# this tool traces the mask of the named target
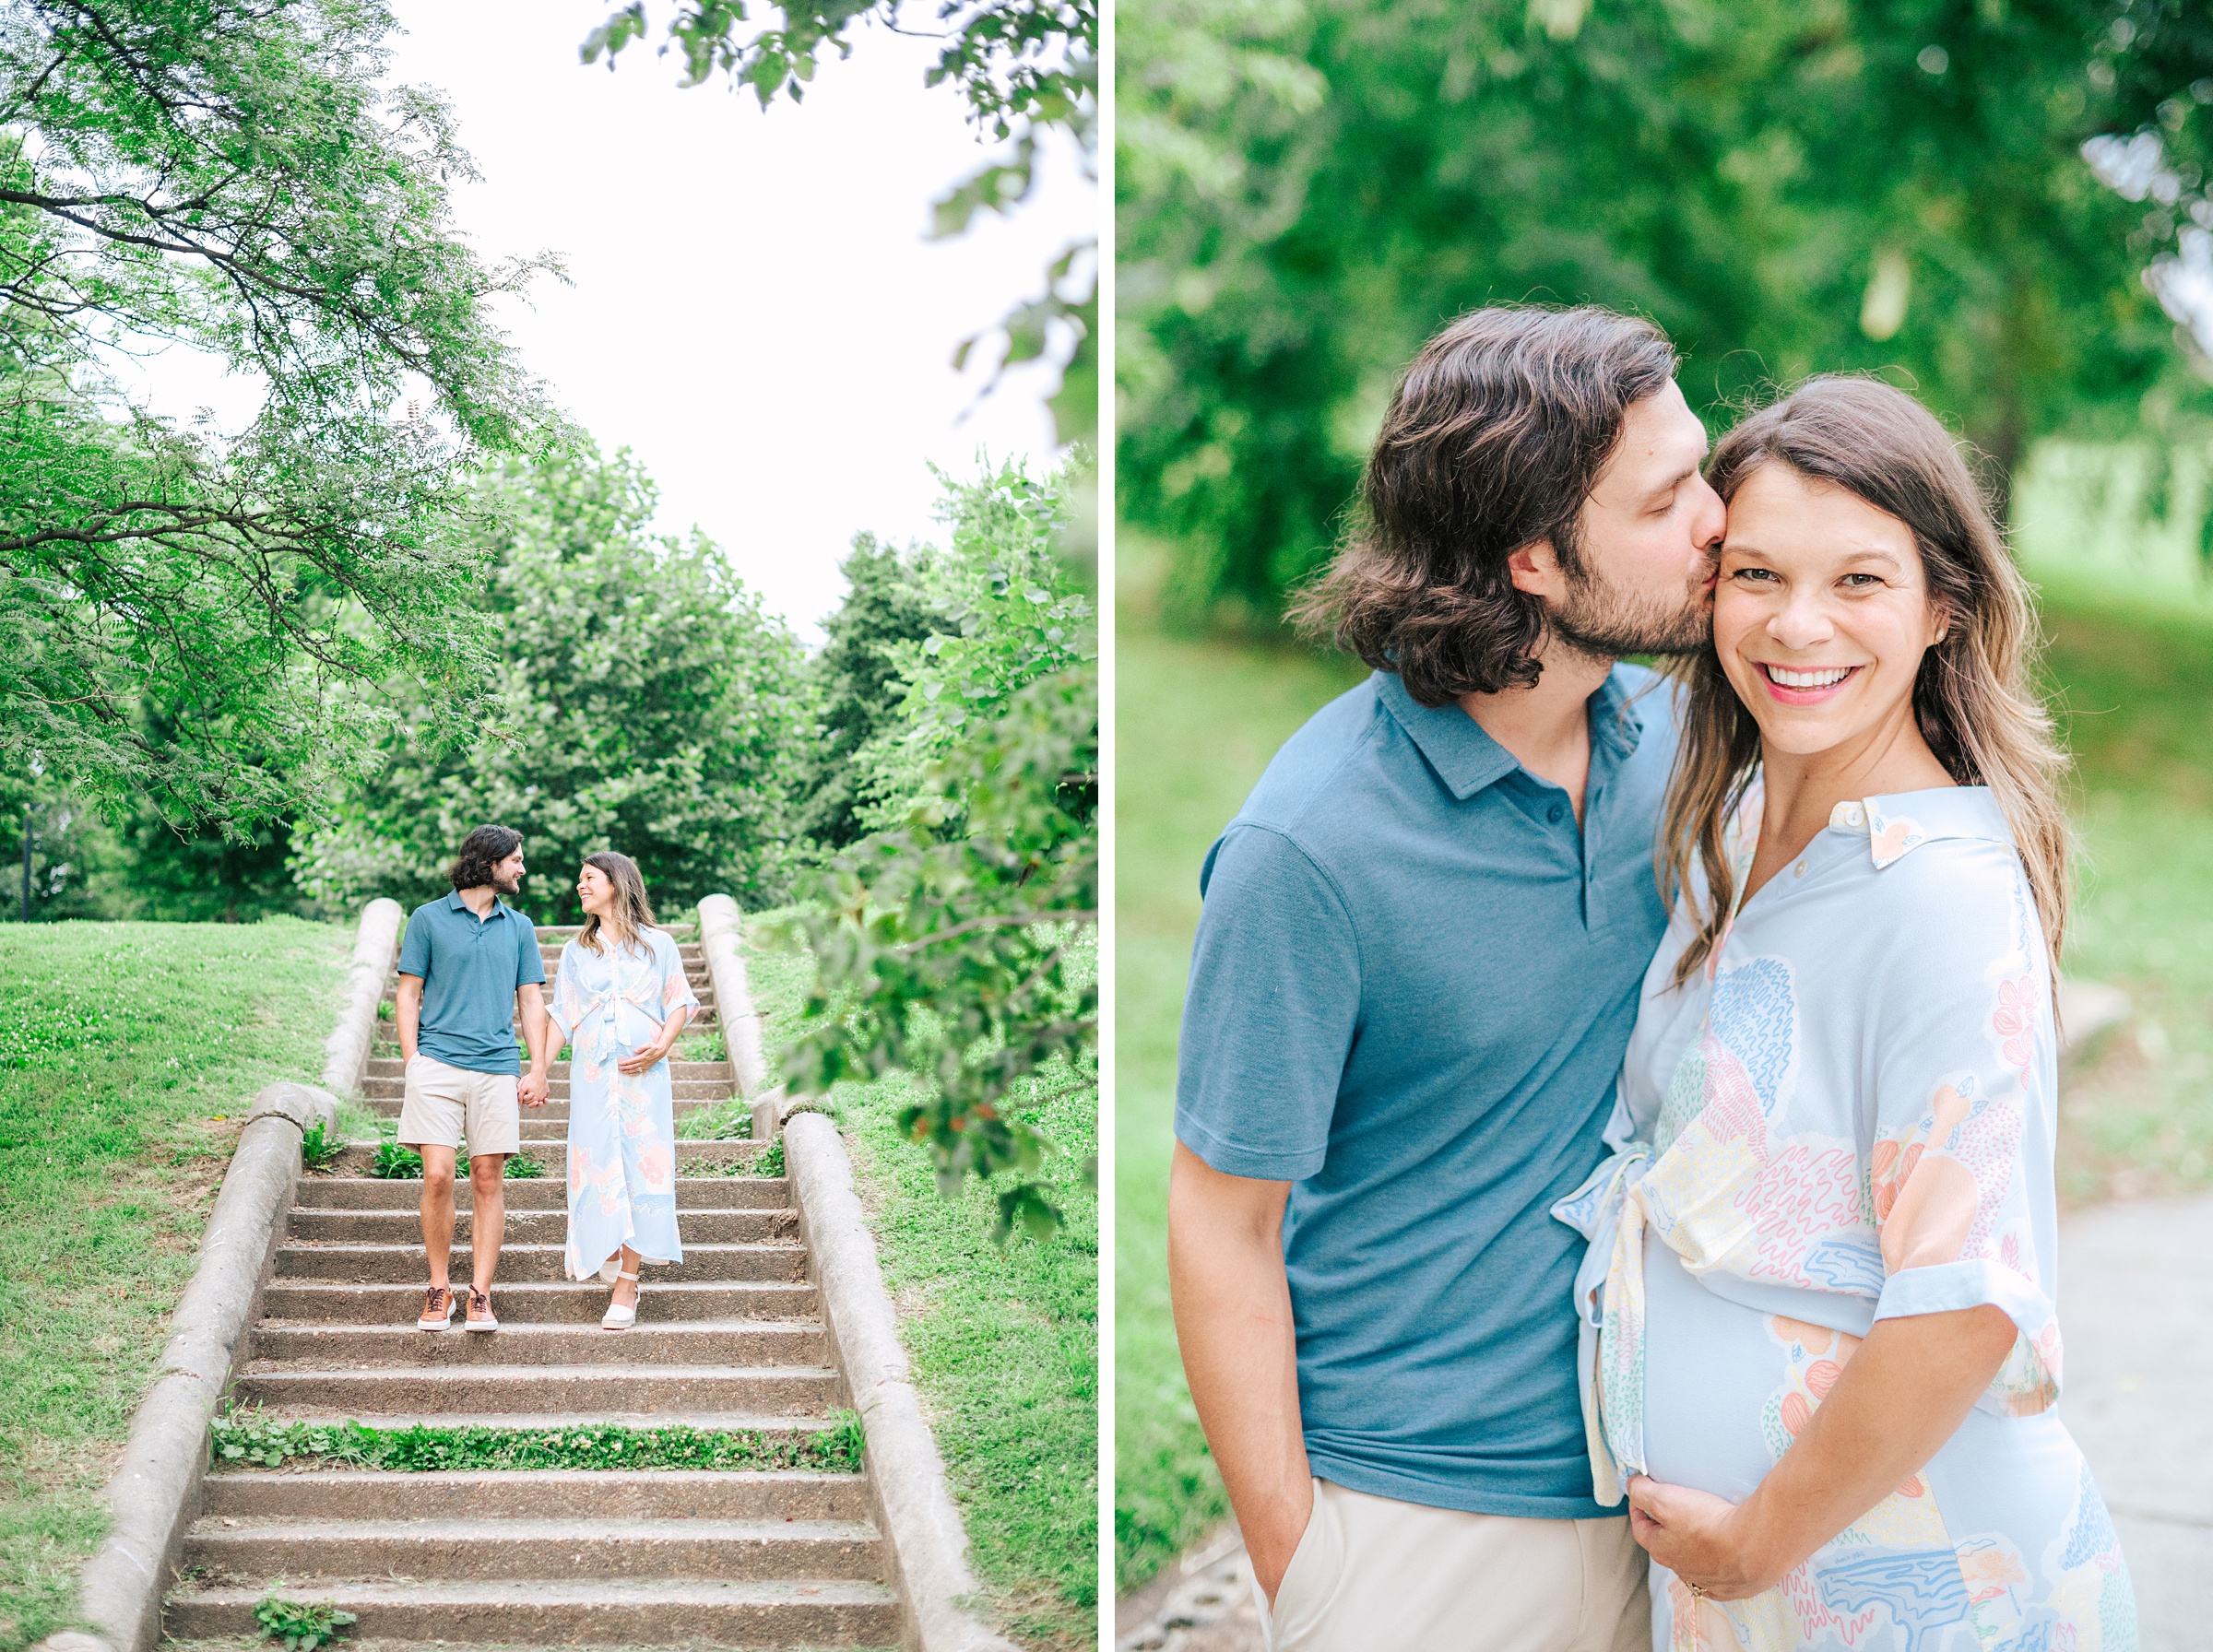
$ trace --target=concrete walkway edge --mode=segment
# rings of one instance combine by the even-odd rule
[[[728,1054],[735,1070],[740,1095],[754,1103],[765,1088],[767,1078],[761,1034],[761,1018],[754,1009],[740,949],[742,936],[742,916],[735,901],[725,893],[704,896],[698,906],[702,954],[714,987]],[[773,1117],[766,1131],[756,1125],[755,1137],[763,1139],[773,1131]]]
[[[285,1232],[295,1183],[302,1171],[301,1137],[314,1123],[335,1124],[336,1098],[326,1090],[285,1081],[263,1089],[250,1111],[204,1234],[195,1272],[176,1310],[153,1386],[135,1412],[124,1457],[106,1491],[113,1524],[79,1579],[77,1612],[94,1633],[66,1632],[49,1637],[33,1652],[150,1652],[161,1637],[161,1599],[171,1584],[183,1533],[194,1516],[207,1460],[209,1422],[229,1382],[242,1340],[256,1318],[260,1292]],[[396,939],[399,909],[392,901],[377,901],[364,911],[338,1027],[326,1045],[325,1082],[349,1069],[355,1087],[372,1039],[377,995],[359,992],[366,955],[382,945],[382,962],[374,965],[378,990]]]
[[[874,1240],[854,1186],[850,1162],[835,1127],[828,1117],[812,1112],[794,1115],[784,1126],[787,1164],[830,1337],[864,1430],[868,1477],[877,1521],[890,1546],[911,1652],[1015,1652],[1011,1643],[990,1631],[958,1604],[978,1588],[966,1559],[967,1539],[898,1339],[894,1311],[882,1279]]]
[[[354,1097],[359,1095],[376,1033],[376,1009],[395,957],[403,912],[398,903],[386,897],[371,901],[363,912],[349,966],[349,974],[337,1022],[326,1043],[322,1085],[338,1096]]]

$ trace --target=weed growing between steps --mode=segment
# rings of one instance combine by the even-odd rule
[[[1035,1122],[1063,1149],[1041,1177],[1066,1221],[1059,1237],[1042,1243],[1021,1233],[996,1245],[1000,1189],[970,1183],[956,1199],[941,1197],[928,1155],[898,1130],[897,1115],[918,1093],[905,1078],[839,1088],[830,1099],[849,1152],[901,1332],[967,1535],[987,1611],[1002,1632],[1038,1652],[1088,1652],[1097,1645],[1097,1416],[1098,1202],[1083,1169],[1097,1138],[1096,1098],[1088,1092],[1063,1093],[1048,1071],[1030,1091]],[[810,959],[748,945],[744,961],[771,1056],[793,1036],[812,969]],[[748,925],[765,927],[776,914],[757,914]]]
[[[357,1619],[355,1614],[339,1611],[331,1603],[314,1604],[286,1600],[273,1594],[257,1603],[254,1615],[265,1638],[279,1640],[288,1652],[314,1652],[339,1637]]]
[[[381,1142],[366,1173],[371,1176],[383,1179],[420,1180],[423,1174],[422,1159],[418,1151],[389,1140]],[[536,1179],[550,1174],[543,1165],[527,1154],[514,1154],[506,1160],[503,1172],[503,1179]]]
[[[682,1062],[722,1062],[729,1059],[722,1031],[713,1031],[689,1034],[680,1038],[671,1056],[673,1060]]]
[[[749,1139],[751,1133],[751,1104],[740,1097],[734,1097],[723,1103],[678,1115],[676,1121],[676,1134],[679,1141],[692,1140]]]
[[[318,1119],[303,1131],[301,1148],[303,1169],[310,1174],[324,1172],[343,1154],[346,1145],[344,1139]]]
[[[101,1493],[166,1337],[166,1322],[192,1275],[207,1214],[254,1094],[273,1081],[317,1082],[343,980],[354,927],[276,918],[251,925],[67,923],[11,927],[0,954],[0,1652],[12,1652],[69,1624],[77,1575],[106,1528]]]
[[[544,1431],[423,1427],[383,1431],[349,1421],[337,1423],[273,1418],[254,1410],[243,1410],[210,1421],[210,1456],[216,1468],[331,1467],[411,1472],[544,1469],[802,1469],[831,1472],[860,1471],[862,1432],[857,1413],[835,1412],[831,1428],[808,1435],[754,1431],[704,1432],[680,1425],[642,1431],[610,1426]]]

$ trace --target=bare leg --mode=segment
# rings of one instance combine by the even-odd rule
[[[450,1251],[455,1229],[455,1148],[426,1143],[419,1148],[423,1162],[423,1186],[420,1201],[420,1215],[432,1285],[449,1285]]]
[[[619,1279],[613,1288],[610,1305],[623,1306],[635,1304],[639,1292],[639,1281],[635,1279]],[[625,1245],[621,1251],[621,1268],[623,1272],[637,1274],[641,1264],[641,1255]]]
[[[472,1188],[472,1237],[473,1289],[487,1293],[492,1285],[503,1236],[503,1169],[505,1154],[484,1154],[472,1157],[469,1165]]]

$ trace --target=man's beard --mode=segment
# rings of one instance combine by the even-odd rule
[[[503,879],[495,872],[492,879],[493,885],[497,892],[503,895],[514,895],[519,893],[524,876],[518,874],[510,879]]]
[[[1610,660],[1631,655],[1685,655],[1705,648],[1711,639],[1711,614],[1703,585],[1687,585],[1674,596],[1634,594],[1608,584],[1593,572],[1569,572],[1566,598],[1545,615],[1550,631],[1562,643],[1589,657]]]

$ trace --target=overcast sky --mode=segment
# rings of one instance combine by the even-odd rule
[[[631,446],[661,488],[661,527],[680,534],[695,523],[726,548],[743,578],[811,642],[843,590],[834,567],[857,530],[894,537],[930,537],[936,488],[926,464],[969,471],[977,453],[1048,454],[1052,440],[1035,371],[1014,376],[965,419],[983,376],[951,372],[953,348],[1040,287],[1046,263],[1096,221],[1096,193],[1067,157],[1012,220],[980,218],[970,235],[944,244],[925,241],[929,200],[984,157],[950,90],[923,88],[930,43],[864,29],[851,60],[826,64],[802,104],[763,111],[721,81],[679,90],[679,64],[655,55],[661,30],[626,50],[616,71],[580,65],[576,48],[612,0],[400,0],[394,79],[446,93],[483,181],[458,192],[457,223],[487,258],[551,250],[565,260],[572,286],[545,281],[505,318],[527,365],[606,449]]]

